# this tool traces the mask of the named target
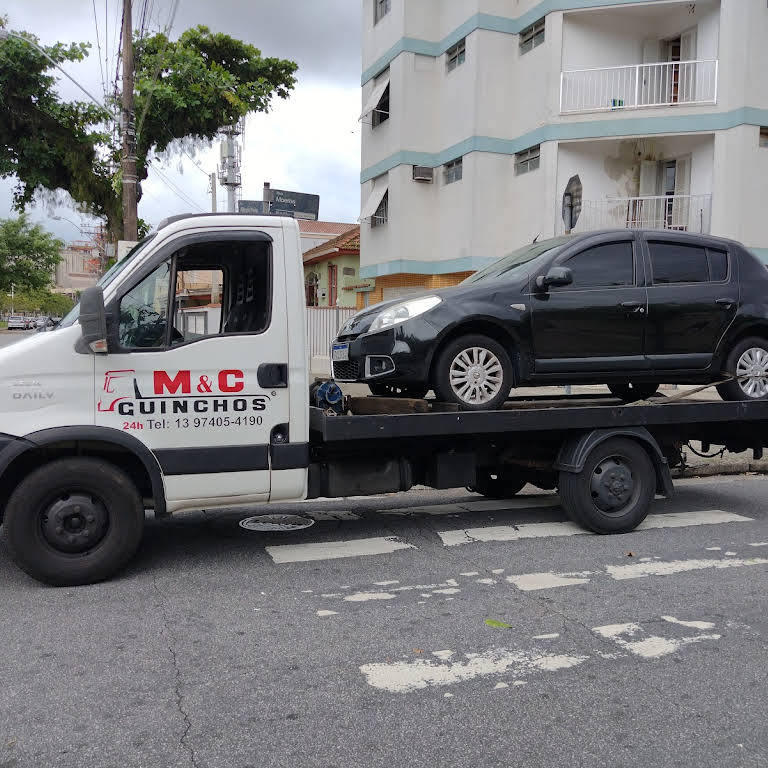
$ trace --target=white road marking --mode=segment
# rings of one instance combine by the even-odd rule
[[[618,566],[606,566],[606,573],[615,580],[623,580],[640,578],[650,576],[665,576],[690,571],[710,569],[719,569],[768,564],[768,559],[755,558],[751,559],[737,559],[733,558],[728,560],[700,559],[647,563],[639,563],[634,565]]]
[[[514,526],[506,525],[443,531],[437,533],[445,546],[454,546],[482,542],[504,542],[532,538],[558,537],[578,535],[594,535],[572,522],[566,521],[553,523],[531,523]],[[648,516],[636,530],[641,531],[653,529],[684,527],[739,522],[754,522],[751,518],[720,510],[705,510],[679,513],[661,513]]]
[[[704,548],[708,551],[721,551],[722,549],[722,547],[716,546],[712,546],[714,547],[710,547]]]
[[[443,650],[439,651],[435,651],[431,654],[440,659],[445,661],[450,659],[456,652],[449,650]]]
[[[505,569],[501,568],[503,569],[493,569],[491,572],[496,575],[500,575],[504,573]]]
[[[752,542],[754,543],[749,543],[748,546],[755,547],[763,547],[768,546],[768,542]]]
[[[451,595],[456,594],[461,592],[461,590],[453,587],[442,589],[438,589],[433,591],[434,594],[440,594]]]
[[[679,639],[674,639],[653,635],[640,639],[626,640],[625,636],[632,638],[643,632],[642,627],[635,623],[609,625],[592,628],[595,633],[612,640],[620,647],[636,655],[646,659],[657,659],[675,652],[684,646],[705,641],[722,639],[720,634],[705,634]],[[699,624],[706,624],[706,622],[692,622],[686,623],[674,621],[687,626]],[[668,619],[674,617],[662,617]]]
[[[484,578],[482,579],[478,579],[477,578],[476,583],[487,585],[493,585],[498,583],[497,580],[490,578]]]
[[[672,616],[661,616],[662,619],[670,623],[692,628],[705,630],[714,628],[714,623],[702,621],[688,621],[680,620]]]
[[[544,671],[552,672],[577,666],[589,657],[549,654],[536,654],[510,649],[493,649],[479,654],[465,654],[466,661],[439,663],[425,658],[409,662],[377,663],[362,665],[360,669],[371,687],[396,693],[406,693],[433,686],[443,686],[477,678],[505,673],[511,670],[518,673]]]
[[[333,615],[338,615],[338,612],[329,610],[318,610],[317,612],[317,616],[320,617],[325,617]]]
[[[406,543],[394,537],[378,537],[374,538],[338,541],[267,546],[266,550],[276,564],[303,562],[387,554],[406,549],[417,549],[414,545]]]
[[[510,583],[514,584],[517,588],[523,591],[532,591],[581,584],[589,583],[590,579],[585,577],[592,575],[591,572],[557,574],[552,572],[544,572],[540,573],[533,573],[511,576],[507,576],[506,580]]]
[[[526,685],[528,681],[521,680],[517,680],[513,682],[513,686],[517,687]]]
[[[374,584],[377,586],[389,586],[401,583],[398,581],[400,580],[392,580],[388,581],[384,581],[376,582]]]
[[[470,572],[466,572],[458,574],[464,577],[471,577],[478,576],[480,572],[474,571]]]
[[[536,636],[532,639],[536,640],[555,639],[559,637],[559,633],[551,633],[549,634],[544,634]]]
[[[383,592],[376,593],[374,592],[361,592],[349,595],[343,598],[345,602],[364,602],[386,600],[395,599],[397,596],[391,593]]]
[[[495,685],[494,690],[505,689],[509,687],[508,683],[500,682]]]

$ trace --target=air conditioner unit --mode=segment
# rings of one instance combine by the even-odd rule
[[[434,179],[434,170],[432,167],[422,166],[413,166],[413,180],[426,183],[432,183]]]

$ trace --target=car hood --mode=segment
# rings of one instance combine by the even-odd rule
[[[520,274],[515,280],[506,279],[502,280],[490,280],[473,283],[463,283],[449,288],[427,291],[379,303],[373,306],[360,311],[346,322],[339,332],[339,337],[354,336],[367,332],[375,319],[380,313],[388,308],[410,300],[428,296],[438,296],[446,303],[468,300],[491,300],[502,287],[508,294],[518,290],[522,293],[527,293],[529,284],[529,274]],[[425,316],[429,315],[428,311]]]

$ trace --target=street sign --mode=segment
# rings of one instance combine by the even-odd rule
[[[269,213],[269,203],[264,201],[256,200],[240,200],[238,203],[238,212],[242,214],[264,215]]]
[[[291,216],[298,219],[318,220],[320,196],[276,189],[271,189],[266,192],[271,204],[271,214],[277,215]]]

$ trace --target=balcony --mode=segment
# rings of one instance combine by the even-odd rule
[[[683,195],[613,198],[601,200],[582,200],[577,222],[572,231],[579,232],[618,228],[672,230],[708,234],[710,230],[711,195]]]
[[[663,62],[565,71],[561,72],[560,103],[560,114],[567,114],[686,105],[716,104],[717,98],[718,62],[717,58],[675,62]]]

